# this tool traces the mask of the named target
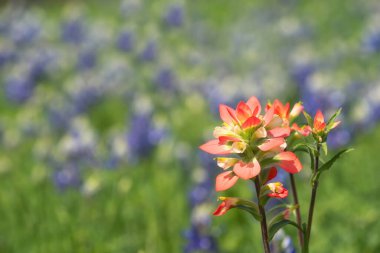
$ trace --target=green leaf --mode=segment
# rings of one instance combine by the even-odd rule
[[[328,131],[329,131],[332,126],[333,125],[335,120],[339,115],[341,112],[342,108],[339,108],[332,116],[328,121],[326,125],[327,132]]]
[[[336,154],[328,161],[322,165],[319,169],[320,172],[322,172],[330,169],[332,165],[336,162],[336,160],[340,158],[340,156],[353,150],[355,150],[351,148],[347,148],[349,149],[344,149],[340,151]]]
[[[328,147],[326,142],[324,142],[320,144],[322,145],[321,146],[323,151],[326,156],[328,152]]]
[[[342,150],[339,152],[332,158],[327,162],[323,164],[313,176],[311,180],[312,185],[313,184],[317,181],[318,181],[320,176],[322,173],[323,172],[329,170],[330,168],[340,156],[353,150],[355,150],[351,148],[346,149]]]
[[[279,204],[275,206],[267,211],[268,215],[269,214],[278,210],[286,208],[290,205],[287,204]]]
[[[252,215],[256,220],[261,221],[262,219],[261,215],[260,214],[259,209],[256,203],[249,201],[241,199],[240,198],[235,207],[242,210],[246,211]]]
[[[283,219],[275,223],[269,225],[269,241],[271,241],[276,233],[282,228],[287,225],[291,225],[302,231],[302,228],[301,228],[293,221],[285,219]]]
[[[265,159],[260,162],[261,168],[268,168],[277,162],[272,158],[267,158]]]
[[[306,118],[307,122],[310,127],[313,127],[313,121],[311,117],[307,112],[303,111],[304,117]]]
[[[304,150],[303,148],[307,148],[308,151],[313,153],[315,156],[318,152],[317,150],[312,144],[306,143],[299,143],[295,145],[292,149],[293,152],[301,151],[305,151]]]
[[[275,224],[285,219],[284,216],[284,211],[286,210],[281,211],[279,214],[278,214],[273,217],[270,221],[269,224]]]
[[[313,172],[314,170],[315,162],[315,158],[318,154],[318,150],[311,144],[307,143],[300,143],[296,145],[295,145],[293,149],[293,152],[302,151],[304,152],[308,152],[310,157],[310,167]],[[304,146],[306,149],[306,151],[305,151]]]

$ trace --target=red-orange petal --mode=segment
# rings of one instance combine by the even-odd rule
[[[238,138],[230,136],[221,136],[217,139],[219,140],[219,145],[223,145],[227,143],[228,142],[238,142],[242,141]]]
[[[317,132],[322,131],[324,130],[326,125],[324,121],[324,117],[323,113],[319,110],[318,110],[314,118],[314,122],[313,126],[314,128]]]
[[[287,151],[277,154],[274,158],[277,160],[279,160],[278,165],[286,171],[292,174],[300,172],[302,169],[302,165],[299,160],[297,156],[292,152],[288,151]]]
[[[273,119],[274,113],[274,107],[272,106],[265,114],[263,119],[264,123],[264,126],[268,125],[271,121]]]
[[[220,118],[226,123],[230,125],[238,123],[237,122],[236,113],[234,109],[223,104],[220,104],[219,106]]]
[[[237,118],[238,118],[240,122],[242,122],[246,121],[246,119],[250,117],[252,113],[250,108],[247,104],[242,101],[241,100],[237,106],[236,111]]]
[[[252,116],[247,119],[246,120],[243,124],[242,127],[244,129],[257,126],[258,125],[261,123],[261,120],[255,116]]]
[[[227,211],[236,206],[238,200],[237,198],[229,197],[221,197],[218,199],[223,199],[223,201],[217,208],[214,212],[213,215],[218,216],[224,215]]]
[[[259,149],[265,152],[280,146],[285,143],[285,139],[283,138],[272,138],[265,140],[264,143],[263,143],[259,145],[258,146]]]
[[[271,169],[270,167],[270,170],[266,179],[264,183],[264,184],[273,179],[277,176],[277,171],[276,167],[272,167]]]
[[[282,188],[278,191],[280,192],[273,192],[268,194],[269,197],[276,198],[286,198],[288,195],[288,190],[286,188],[280,187]]]
[[[198,147],[205,152],[212,154],[220,155],[225,154],[230,154],[231,152],[227,147],[223,145],[219,145],[219,141],[218,139],[214,139],[214,140],[209,141]]]
[[[239,162],[234,165],[233,172],[239,177],[245,180],[247,180],[254,177],[260,173],[261,168],[259,162],[254,158],[252,162],[248,163]]]
[[[281,117],[282,118],[286,119],[288,118],[289,108],[289,103],[287,103],[284,105],[283,106],[282,102],[277,99],[275,99],[273,103],[274,111],[274,113]]]
[[[300,127],[295,123],[294,122],[291,129],[306,137],[307,136],[312,132],[312,131],[311,127],[307,125]]]
[[[230,206],[227,206],[226,202],[224,200],[217,208],[214,212],[213,215],[216,216],[220,216],[225,214],[230,208]]]
[[[288,127],[277,127],[269,130],[267,130],[267,133],[271,136],[276,138],[277,137],[288,137],[290,134],[290,128]]]
[[[216,177],[216,181],[215,188],[216,191],[222,191],[226,190],[230,188],[236,183],[239,178],[239,177],[235,175],[233,171],[228,171],[220,174]]]
[[[260,114],[261,110],[261,105],[258,99],[254,96],[250,97],[252,98],[249,98],[246,104],[249,106],[252,112],[252,115],[257,116]]]

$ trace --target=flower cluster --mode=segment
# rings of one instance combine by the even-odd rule
[[[253,96],[246,102],[240,101],[235,109],[222,104],[219,108],[220,116],[223,121],[223,125],[215,128],[214,133],[215,139],[207,142],[199,147],[204,151],[216,155],[230,155],[216,158],[218,166],[227,171],[220,174],[216,177],[216,191],[221,191],[229,189],[236,183],[239,178],[246,180],[251,179],[275,166],[279,166],[289,173],[298,173],[302,168],[300,161],[294,153],[286,150],[287,144],[286,139],[295,128],[289,125],[303,110],[303,106],[298,102],[290,112],[288,103],[284,105],[276,99],[273,104],[268,103],[263,114],[261,105],[258,99]]]
[[[262,114],[262,107],[257,97],[253,96],[246,102],[240,101],[235,109],[222,104],[219,106],[220,116],[223,121],[221,126],[216,127],[213,134],[215,138],[200,146],[202,151],[221,156],[216,158],[218,166],[226,171],[216,176],[215,191],[223,191],[232,187],[240,179],[254,181],[257,201],[250,201],[235,197],[218,197],[222,202],[213,213],[216,217],[223,215],[233,208],[241,209],[251,214],[261,225],[264,249],[266,253],[271,253],[270,242],[278,231],[284,226],[288,224],[298,229],[299,242],[303,252],[308,252],[308,248],[318,181],[321,174],[329,169],[341,155],[350,151],[352,149],[345,149],[339,152],[327,162],[320,164],[321,150],[326,156],[328,152],[327,138],[330,131],[338,126],[340,122],[335,120],[341,112],[341,108],[326,121],[322,112],[318,110],[313,119],[307,112],[303,111],[304,107],[300,102],[295,104],[290,111],[290,103],[284,104],[277,99],[267,103]],[[310,164],[312,171],[312,191],[307,224],[302,222],[300,207],[298,200],[294,175],[302,170],[302,164],[294,152],[304,151],[310,154]],[[276,167],[280,167],[289,174],[294,201],[293,205],[278,204],[266,211],[269,198],[282,199],[288,197],[288,191],[282,182],[272,182],[278,172]],[[308,124],[300,126],[294,121],[302,111]],[[290,213],[295,213],[297,217],[297,223],[291,220]],[[267,224],[267,215],[272,217]],[[301,140],[301,136],[308,137]],[[272,248],[276,245],[272,242]],[[295,249],[291,245],[290,249]]]

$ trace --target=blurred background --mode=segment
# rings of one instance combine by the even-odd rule
[[[351,0],[309,1],[287,0],[211,0],[173,1],[169,0],[75,1],[2,1],[0,7],[0,252],[135,252],[139,253],[184,252],[262,252],[259,225],[246,214],[235,212],[214,219],[211,214],[217,205],[217,194],[213,191],[215,174],[220,172],[211,157],[198,151],[198,146],[211,137],[213,127],[219,124],[217,105],[223,102],[231,106],[254,95],[264,103],[269,99],[279,98],[283,101],[303,101],[307,111],[312,114],[320,107],[328,116],[339,107],[343,107],[342,124],[329,136],[330,147],[336,149],[348,145],[356,148],[330,171],[322,176],[318,196],[312,238],[311,252],[380,252],[380,214],[378,153],[380,137],[378,122],[380,118],[380,3],[376,0],[359,1]],[[286,228],[276,239],[277,252],[294,252],[295,230]],[[297,178],[300,189],[301,206],[309,201],[309,171],[306,167]],[[222,195],[252,198],[252,189],[243,181]]]

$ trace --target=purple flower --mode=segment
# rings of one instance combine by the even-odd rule
[[[286,233],[281,229],[274,237],[272,241],[270,243],[271,252],[276,253],[296,253],[296,250],[293,241],[290,236],[286,235]]]
[[[47,113],[49,121],[55,128],[60,129],[67,129],[69,126],[71,120],[74,115],[74,110],[70,107],[58,108],[53,106],[49,106],[51,107],[47,108]]]
[[[17,56],[16,52],[9,48],[2,48],[4,47],[0,48],[0,68],[6,64],[13,61],[17,58]]]
[[[176,79],[175,75],[171,69],[165,68],[164,69],[160,69],[157,73],[155,79],[154,77],[154,82],[157,86],[159,88],[165,91],[175,91],[176,89]]]
[[[154,140],[150,136],[151,131],[153,131],[153,125],[151,121],[151,115],[146,113],[144,114],[136,114],[132,116],[130,123],[130,127],[126,137],[128,145],[129,155],[131,159],[137,161],[140,157],[144,157],[149,155],[153,150],[156,144]]]
[[[35,85],[33,81],[29,79],[25,79],[27,78],[21,76],[17,77],[12,77],[8,78],[5,82],[5,93],[7,98],[12,101],[20,104],[25,102],[33,95],[34,87]]]
[[[10,35],[13,42],[18,45],[24,45],[33,42],[39,35],[41,30],[40,26],[37,21],[30,18],[25,18],[20,21],[16,22],[12,27]]]
[[[218,252],[218,249],[216,241],[211,235],[206,234],[199,228],[193,225],[190,229],[185,232],[185,236],[188,242],[184,249],[184,253],[201,252],[215,253]]]
[[[196,185],[190,190],[189,195],[189,201],[192,207],[193,207],[200,204],[205,202],[210,199],[210,196],[213,189],[213,184],[212,186],[211,180],[207,180]]]
[[[53,175],[53,179],[54,183],[59,190],[65,190],[69,188],[77,188],[81,185],[82,181],[81,175],[78,167],[74,164],[66,164],[61,166],[57,169],[56,170]]]
[[[328,136],[327,140],[328,146],[334,148],[338,148],[346,145],[350,142],[352,138],[352,134],[351,133],[348,129],[344,128],[341,127],[343,126],[339,126],[338,128],[331,132]]]
[[[155,41],[149,41],[146,45],[145,47],[140,54],[140,59],[143,61],[152,61],[156,59],[157,53],[157,46]]]
[[[165,16],[165,21],[168,26],[175,27],[179,27],[183,25],[184,17],[184,11],[182,6],[178,5],[170,5]]]
[[[86,111],[92,106],[96,104],[101,98],[101,94],[100,90],[96,87],[88,86],[86,86],[81,88],[73,94],[72,95],[72,103],[74,106],[74,111],[77,113],[82,113]]]
[[[294,81],[301,91],[301,93],[303,89],[306,85],[308,78],[314,73],[315,69],[315,67],[309,64],[298,64],[300,65],[296,65],[291,72],[291,76]]]
[[[365,52],[373,53],[380,52],[380,30],[369,33],[365,36],[363,40],[362,46]]]
[[[78,70],[82,71],[85,70],[93,69],[96,66],[97,62],[97,53],[95,49],[85,49],[81,51],[80,51],[78,55],[77,66]]]
[[[84,23],[82,19],[80,18],[76,18],[72,19],[64,20],[61,26],[61,37],[63,41],[74,44],[79,44],[85,40],[86,34]]]
[[[134,34],[130,31],[122,31],[117,39],[117,48],[122,51],[126,52],[130,52],[133,50],[134,44]]]
[[[44,50],[38,50],[37,54],[29,61],[28,66],[29,69],[28,72],[29,77],[33,80],[37,80],[41,78],[48,73],[49,68],[51,67],[54,62],[55,57],[53,53],[48,51]]]
[[[92,162],[94,158],[95,150],[95,141],[91,132],[87,129],[82,129],[73,127],[69,130],[66,142],[63,146],[64,154],[67,160],[75,162]]]

